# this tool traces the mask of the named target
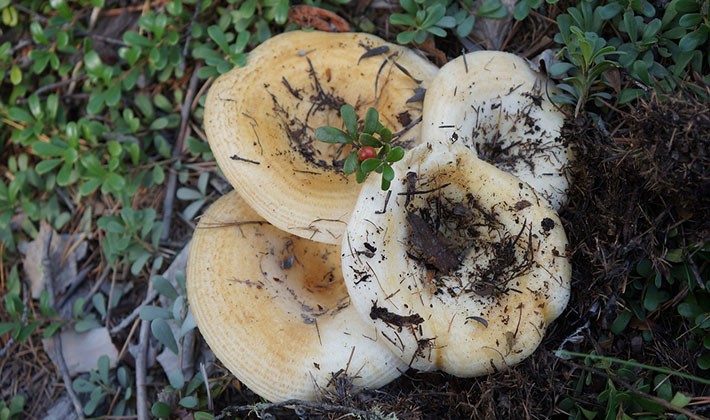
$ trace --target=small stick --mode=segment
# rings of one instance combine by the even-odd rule
[[[79,419],[84,419],[83,408],[81,403],[77,395],[74,391],[71,385],[72,383],[71,377],[63,355],[62,346],[61,334],[57,334],[53,337],[55,350],[54,351],[57,364],[61,374],[65,389],[71,400],[77,415]]]
[[[150,418],[149,414],[147,394],[146,374],[147,354],[149,345],[150,331],[150,321],[146,320],[142,320],[139,336],[138,350],[136,360],[136,407],[138,420],[147,420]],[[146,294],[151,297],[153,290],[152,283],[150,281]]]
[[[179,157],[182,153],[184,140],[188,132],[190,108],[193,98],[195,94],[198,81],[198,71],[202,64],[197,64],[194,69],[189,83],[187,93],[181,111],[181,122],[177,140],[172,153],[173,158]],[[171,171],[169,175],[166,189],[166,193],[163,208],[163,231],[161,235],[161,242],[169,239],[175,194],[177,187],[177,172]]]
[[[131,314],[120,322],[119,324],[110,330],[110,334],[114,335],[118,333],[124,329],[134,321],[139,315],[142,308],[151,302],[155,300],[158,296],[158,292],[154,290],[151,290],[141,304],[133,310]]]

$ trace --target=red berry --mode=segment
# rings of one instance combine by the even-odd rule
[[[358,158],[360,162],[370,158],[374,158],[377,156],[377,152],[375,150],[372,146],[363,146],[358,152]]]

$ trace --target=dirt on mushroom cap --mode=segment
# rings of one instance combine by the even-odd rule
[[[340,376],[348,375],[356,389],[377,388],[398,377],[405,367],[377,338],[374,327],[363,322],[350,303],[341,275],[338,246],[310,241],[276,229],[257,215],[236,193],[232,192],[214,203],[201,219],[191,243],[187,272],[187,288],[192,310],[200,331],[214,353],[237,378],[262,397],[272,401],[291,399],[316,400],[325,389]]]
[[[524,59],[513,54],[496,51],[479,51],[460,56],[446,64],[433,79],[425,97],[422,127],[422,135],[429,141],[440,139],[449,144],[463,144],[475,151],[480,158],[520,178],[532,186],[557,210],[565,203],[569,184],[568,166],[574,154],[560,134],[564,121],[564,114],[549,98],[556,88],[545,76],[532,70]]]
[[[513,176],[479,160],[465,146],[419,145],[397,166],[398,176],[392,184],[390,198],[371,183],[366,184],[353,214],[343,246],[344,277],[353,303],[362,315],[370,317],[391,349],[413,367],[422,370],[440,369],[458,376],[476,376],[519,362],[537,348],[548,325],[562,312],[569,298],[570,266],[566,252],[567,239],[556,213],[539,199],[534,190]],[[421,223],[411,221],[413,213],[430,228],[415,240]],[[446,254],[456,262],[441,264]]]
[[[252,207],[272,224],[299,236],[329,243],[339,243],[360,187],[354,180],[344,176],[341,170],[342,162],[350,151],[341,145],[316,142],[312,131],[321,126],[340,125],[338,110],[342,104],[351,103],[361,116],[369,106],[376,107],[384,124],[395,131],[405,130],[398,144],[405,146],[418,142],[420,128],[416,123],[421,113],[422,102],[408,101],[416,96],[416,89],[425,87],[438,69],[412,51],[367,34],[338,34],[296,31],[277,36],[262,44],[250,53],[247,65],[221,76],[210,89],[206,105],[205,120],[206,132],[218,164],[229,180]]]

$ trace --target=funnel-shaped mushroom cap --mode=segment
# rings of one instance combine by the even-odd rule
[[[569,185],[566,170],[573,153],[560,137],[565,115],[548,99],[555,89],[553,84],[543,75],[532,70],[524,59],[509,53],[493,51],[480,51],[460,56],[444,65],[431,83],[426,93],[422,126],[423,138],[430,142],[440,138],[449,144],[463,144],[476,151],[478,157],[504,170],[512,173],[535,188],[557,210],[565,203]]]
[[[273,401],[292,399],[317,400],[320,388],[326,389],[336,375],[350,375],[356,388],[377,388],[396,378],[406,366],[387,350],[372,325],[364,322],[352,307],[341,275],[339,247],[311,241],[288,234],[268,224],[246,205],[235,191],[215,202],[203,216],[192,239],[187,271],[187,288],[192,311],[200,331],[214,353],[235,376],[263,398]]]
[[[217,79],[208,95],[204,119],[207,136],[221,170],[250,206],[273,225],[302,237],[333,244],[341,242],[346,223],[361,187],[353,178],[344,176],[341,166],[351,149],[338,144],[326,144],[315,140],[314,129],[323,126],[342,126],[339,110],[342,105],[348,103],[354,106],[358,115],[363,118],[369,106],[378,108],[382,123],[397,133],[421,116],[421,102],[407,102],[416,95],[415,89],[426,86],[438,69],[412,51],[367,34],[310,32],[295,31],[276,36],[260,45],[250,53],[245,67],[235,69]],[[404,133],[397,144],[406,146],[420,139],[420,127],[416,125]]]
[[[397,174],[389,195],[371,181],[365,184],[349,225],[343,248],[343,272],[352,302],[362,315],[372,319],[392,350],[415,368],[422,370],[440,369],[458,376],[475,376],[514,364],[531,354],[541,341],[548,324],[558,317],[568,302],[571,267],[566,253],[567,239],[557,214],[527,185],[514,176],[478,159],[465,146],[440,144],[416,146],[396,167]]]

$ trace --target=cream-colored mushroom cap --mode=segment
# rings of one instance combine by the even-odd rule
[[[235,69],[217,79],[208,94],[204,118],[207,137],[219,166],[232,185],[258,213],[275,226],[302,237],[329,243],[340,243],[350,214],[361,186],[342,173],[342,165],[350,150],[348,146],[315,141],[314,130],[322,126],[343,126],[338,111],[346,103],[353,105],[361,119],[369,107],[377,108],[383,124],[395,132],[405,129],[397,144],[406,146],[420,139],[420,127],[416,123],[421,115],[422,103],[416,99],[418,88],[425,88],[438,69],[414,52],[368,34],[311,32],[296,31],[275,36],[250,52],[245,67]]]
[[[440,138],[450,144],[456,143],[463,144],[476,151],[479,157],[504,170],[512,173],[532,186],[557,210],[565,203],[569,184],[567,168],[572,156],[571,150],[561,137],[564,115],[550,100],[550,96],[555,90],[554,84],[541,74],[532,70],[524,59],[509,53],[494,51],[480,51],[460,56],[444,65],[428,87],[424,103],[424,113],[422,127],[423,138],[430,142]]]
[[[439,144],[417,146],[396,166],[397,174],[389,194],[380,191],[377,184],[368,181],[363,188],[343,243],[343,271],[351,300],[360,313],[374,322],[391,349],[414,368],[422,370],[438,369],[462,377],[484,374],[516,363],[532,353],[541,341],[547,327],[563,310],[568,302],[571,270],[566,252],[567,238],[557,215],[532,188],[512,175],[476,158],[470,150],[462,146]]]
[[[291,399],[315,400],[339,376],[348,375],[356,388],[377,388],[396,378],[406,366],[387,349],[371,324],[364,322],[352,307],[341,275],[339,246],[310,241],[279,230],[261,218],[233,191],[215,202],[203,216],[193,236],[187,267],[187,289],[192,311],[201,334],[215,354],[232,373],[252,390],[267,400],[276,401]]]

